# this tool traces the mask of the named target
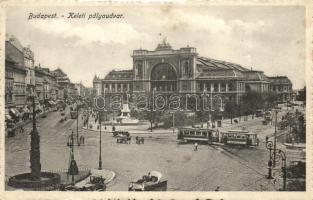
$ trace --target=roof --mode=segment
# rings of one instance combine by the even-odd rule
[[[100,81],[100,79],[95,73],[93,80],[93,82]]]
[[[284,76],[274,76],[272,77],[268,77],[269,81],[272,83],[277,83],[275,84],[284,83],[291,84],[291,81],[288,77]]]
[[[35,66],[35,71],[36,73],[40,73],[48,76],[55,76],[55,74],[51,73],[50,72],[49,68],[42,68],[39,66]]]
[[[269,81],[268,77],[263,73],[265,72],[259,71],[252,70],[244,72],[244,74],[247,79],[247,80],[252,81]]]
[[[115,71],[117,70],[113,70],[111,71],[105,76],[104,80],[132,80],[133,76],[133,70],[121,70]]]
[[[10,35],[6,40],[8,42],[18,49],[19,51],[23,52],[23,46],[20,42],[14,35]]]
[[[197,79],[209,79],[207,78],[213,79],[217,79],[221,78],[221,77],[225,79],[226,78],[243,78],[244,76],[242,72],[236,70],[228,69],[221,69],[209,70],[205,69],[198,75]]]
[[[161,44],[160,42],[155,50],[157,51],[168,50],[172,50],[172,48],[170,44],[166,41],[166,38],[164,38]]]
[[[211,70],[222,69],[229,69],[241,71],[248,71],[248,69],[241,66],[241,65],[229,62],[223,61],[218,60],[209,58],[201,57],[197,57],[197,64],[199,64],[203,65],[205,69]]]
[[[63,72],[60,68],[58,68],[50,72],[56,76],[67,76],[67,74]]]

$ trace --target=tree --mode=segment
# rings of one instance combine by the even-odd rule
[[[153,123],[157,123],[161,121],[161,116],[164,114],[160,111],[156,111],[146,110],[140,111],[132,110],[131,112],[131,116],[136,118],[140,120],[146,120],[150,122],[150,128],[152,132],[153,127]]]
[[[306,87],[305,87],[299,91],[299,93],[296,98],[298,101],[303,101],[305,105],[306,99]]]
[[[293,113],[288,112],[284,117],[284,120],[289,127],[289,134],[294,134],[299,141],[305,142],[306,140],[306,124],[304,114],[299,112]]]
[[[257,109],[261,109],[264,108],[264,98],[261,94],[261,93],[253,91],[250,91],[243,95],[242,99],[243,109],[244,114],[246,115],[255,113]]]
[[[225,113],[226,117],[229,117],[231,121],[231,125],[233,122],[233,118],[241,114],[241,109],[240,105],[239,105],[233,101],[227,101],[225,105]]]
[[[177,111],[176,113],[175,111],[175,118],[174,116],[175,122],[176,123],[174,123],[176,127],[183,126],[185,126],[193,124],[194,120],[190,118],[183,112],[181,112]],[[169,128],[173,126],[173,114],[171,113],[166,113],[168,114],[164,114],[161,118],[161,122],[163,122],[163,127],[165,128]]]
[[[268,93],[264,93],[262,94],[264,102],[265,105],[264,105],[266,109],[269,109],[275,107],[276,103],[278,99],[278,95],[276,93],[270,92],[266,92]]]
[[[204,122],[206,122],[210,120],[211,111],[199,110],[201,111],[196,112],[196,115],[197,121]]]

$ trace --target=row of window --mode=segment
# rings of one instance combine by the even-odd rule
[[[14,73],[11,71],[5,70],[5,77],[8,78],[13,78],[14,77]]]
[[[210,132],[204,131],[192,131],[184,130],[186,131],[181,131],[180,134],[182,134],[186,136],[202,136],[207,137],[209,133]]]
[[[109,84],[104,85],[104,87],[106,90],[107,91],[111,92],[122,91],[126,91],[130,90],[131,92],[132,88],[132,85],[130,84],[120,84],[116,83],[118,84]]]
[[[233,83],[212,83],[214,84],[208,83],[198,83],[198,87],[200,91],[205,91],[205,90],[209,92],[212,90],[212,92],[220,92],[235,91],[236,89],[235,84]],[[243,88],[243,84],[241,82],[240,85],[239,89],[241,89]]]
[[[289,86],[271,86],[271,90],[274,91],[288,91],[292,88]]]

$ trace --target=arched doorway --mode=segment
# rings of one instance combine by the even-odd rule
[[[177,91],[177,76],[176,72],[172,66],[170,64],[166,63],[162,63],[153,67],[153,68],[151,71],[151,90],[155,89],[156,91],[163,92],[170,92]]]

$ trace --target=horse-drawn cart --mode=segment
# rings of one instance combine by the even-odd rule
[[[123,135],[127,136],[130,136],[130,133],[127,131],[113,131],[112,134],[113,132],[113,137],[116,137],[121,135],[125,136]]]
[[[117,137],[117,143],[119,143],[130,144],[131,140],[131,137],[129,136],[124,135],[120,135],[118,136]]]

